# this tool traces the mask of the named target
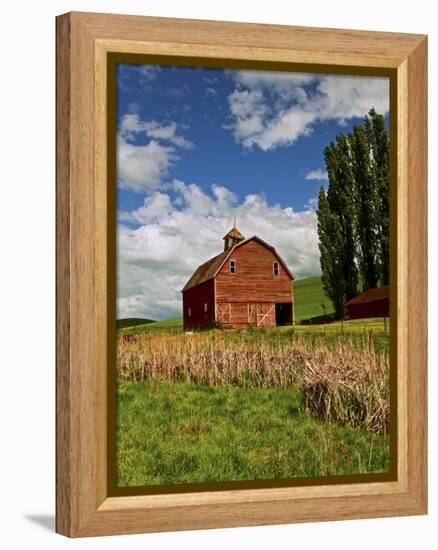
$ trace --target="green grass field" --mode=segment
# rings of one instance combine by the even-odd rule
[[[293,286],[294,290],[295,312],[295,318],[298,323],[304,320],[308,320],[315,317],[320,317],[324,315],[324,309],[320,306],[324,304],[326,308],[326,315],[329,316],[334,312],[331,302],[324,293],[320,276],[317,276],[294,281]]]
[[[150,321],[143,323],[129,324],[129,322],[123,324],[123,326],[117,326],[118,330],[122,333],[140,333],[146,330],[151,331],[182,332],[183,328],[183,319],[180,317],[176,317],[174,318],[168,319],[160,321]],[[126,320],[118,320],[116,324]]]
[[[243,388],[234,386],[210,387],[186,383],[149,381],[145,382],[119,382],[118,393],[117,440],[118,485],[125,486],[260,479],[351,474],[388,471],[389,438],[359,430],[319,421],[304,412],[303,397],[300,391],[292,388],[282,389]]]

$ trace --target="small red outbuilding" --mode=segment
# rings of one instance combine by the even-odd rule
[[[389,286],[370,289],[357,295],[348,301],[345,305],[345,316],[350,319],[377,317],[389,317]]]

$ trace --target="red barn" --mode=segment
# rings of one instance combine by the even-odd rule
[[[185,330],[214,327],[229,328],[236,328],[252,326],[271,326],[292,324],[294,319],[293,284],[293,277],[284,261],[278,254],[274,248],[256,236],[247,239],[234,227],[224,237],[224,251],[198,267],[183,288],[183,314]]]
[[[383,287],[370,289],[357,295],[348,301],[345,305],[345,316],[350,319],[377,317],[389,317],[389,286],[385,286]]]

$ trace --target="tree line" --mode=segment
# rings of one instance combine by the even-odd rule
[[[345,303],[360,291],[389,284],[389,136],[385,126],[384,117],[371,108],[362,125],[357,123],[348,134],[341,133],[324,150],[324,157],[328,175],[328,185],[327,192],[322,186],[319,192],[317,212],[319,246],[323,289],[333,305],[337,318],[343,317]]]

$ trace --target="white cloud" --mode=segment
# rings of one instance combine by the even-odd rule
[[[386,114],[389,110],[389,79],[385,77],[364,77],[342,76],[331,75],[321,78],[318,88],[319,95],[315,98],[314,103],[321,120],[326,119],[336,119],[342,122],[353,117],[364,117],[373,106],[379,114]]]
[[[232,131],[237,142],[243,142],[245,146],[251,146],[245,142],[247,139],[259,134],[263,131],[264,125],[264,118],[267,112],[268,108],[263,102],[263,93],[259,90],[252,91],[246,90],[235,90],[228,98],[229,107],[234,118],[232,124],[228,126]]]
[[[142,120],[137,113],[128,113],[123,116],[121,120],[117,138],[117,165],[118,181],[121,187],[133,190],[138,192],[157,188],[168,173],[171,166],[178,158],[177,149],[189,149],[193,147],[192,143],[178,133],[176,123],[172,122],[164,124],[153,121]],[[145,144],[133,143],[138,137],[150,140]]]
[[[315,169],[317,170],[312,170],[305,175],[305,179],[308,180],[325,181],[323,180],[328,181],[328,176],[327,172],[321,169]]]
[[[142,146],[131,144],[121,137],[119,137],[117,143],[117,152],[118,180],[121,187],[130,189],[134,191],[140,191],[155,188],[160,185],[162,179],[167,173],[172,162],[177,158],[173,147],[167,147],[160,144],[156,141],[152,140],[147,144]]]
[[[386,114],[389,109],[389,80],[385,77],[369,77],[250,71],[230,71],[229,73],[236,83],[236,89],[228,97],[232,122],[225,126],[232,130],[235,140],[247,148],[256,146],[265,151],[281,146],[291,145],[301,136],[309,136],[312,132],[313,126],[317,121],[334,120],[341,124],[354,117],[364,117],[373,106],[380,114]]]
[[[266,122],[262,131],[254,135],[247,136],[243,142],[245,146],[258,145],[261,150],[266,151],[280,146],[294,143],[300,136],[306,136],[312,134],[312,129],[310,125],[316,118],[313,112],[306,112],[299,108],[294,108],[281,112],[273,119]]]
[[[146,198],[143,206],[132,212],[119,212],[118,241],[118,317],[141,316],[159,319],[180,315],[182,300],[180,291],[197,266],[223,250],[222,236],[231,228],[235,216],[239,230],[247,237],[256,234],[274,246],[287,263],[296,278],[314,275],[320,273],[316,228],[316,215],[311,203],[302,211],[268,204],[265,198],[256,194],[250,194],[240,201],[237,196],[226,187],[214,183],[207,194],[199,185],[175,181],[168,185],[170,194],[154,191]],[[131,221],[140,225],[135,228],[129,227],[122,221]]]
[[[185,149],[193,148],[193,144],[182,136],[177,134],[177,125],[174,121],[167,124],[161,124],[155,121],[150,121],[142,120],[137,113],[127,113],[122,117],[119,130],[120,135],[124,138],[128,139],[132,139],[139,134],[143,134],[148,137],[164,141]]]
[[[227,71],[236,82],[249,89],[272,88],[279,92],[289,95],[294,88],[310,83],[316,79],[319,75],[308,73],[296,73],[276,71],[262,71],[242,70],[240,71]]]

